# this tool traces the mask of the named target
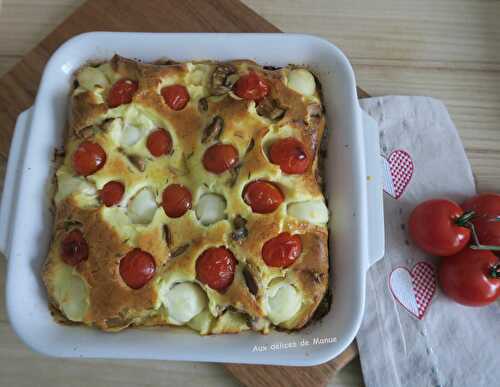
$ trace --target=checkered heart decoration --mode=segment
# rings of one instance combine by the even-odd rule
[[[397,149],[390,154],[388,158],[382,157],[383,168],[383,187],[384,191],[394,198],[399,199],[408,185],[412,177],[414,169],[414,165],[410,154],[403,150]]]
[[[437,286],[436,273],[434,267],[427,262],[421,261],[414,266],[411,271],[404,267],[398,267],[393,270],[389,277],[389,286],[392,294],[397,301],[412,315],[418,319],[422,320],[431,302],[436,291]]]

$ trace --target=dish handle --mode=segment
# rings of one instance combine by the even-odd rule
[[[7,259],[10,252],[11,231],[13,219],[12,218],[15,211],[19,180],[21,173],[21,162],[24,151],[26,135],[31,120],[32,110],[32,106],[19,115],[17,119],[10,148],[0,207],[0,251]]]
[[[384,213],[383,208],[383,186],[379,137],[379,132],[377,123],[371,116],[360,108],[364,133],[367,191],[368,223],[369,257],[368,268],[374,264],[384,256],[385,247]]]

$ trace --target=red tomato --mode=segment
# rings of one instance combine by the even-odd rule
[[[74,170],[80,175],[87,176],[92,174],[96,172],[104,166],[107,157],[105,152],[99,144],[88,141],[83,141],[78,147],[74,153],[72,158]]]
[[[147,147],[151,154],[156,157],[161,157],[159,156],[170,154],[172,147],[172,139],[169,133],[164,129],[160,128],[150,133],[147,139]]]
[[[292,235],[288,232],[284,232],[273,238],[265,242],[262,249],[262,255],[263,259],[268,266],[285,268],[293,264],[300,255],[302,250],[302,245],[300,237],[296,235]]]
[[[225,144],[216,144],[209,147],[205,152],[203,158],[203,164],[206,170],[216,174],[220,174],[230,169],[236,165],[239,158],[237,149],[233,145]]]
[[[233,282],[235,269],[237,262],[231,251],[223,247],[216,247],[205,250],[198,259],[196,263],[196,267],[197,279],[211,288],[220,291],[226,290],[231,284]]]
[[[278,140],[272,144],[269,150],[269,155],[270,161],[274,164],[278,164],[283,172],[289,174],[301,174],[305,172],[309,165],[309,159],[304,146],[300,141],[292,137],[282,139]]]
[[[61,255],[64,262],[69,265],[75,266],[88,258],[88,245],[81,231],[77,229],[74,229],[67,234],[63,240],[61,244]]]
[[[270,182],[258,180],[247,184],[243,192],[243,199],[252,209],[256,213],[265,214],[270,213],[277,209],[284,199],[284,196],[278,186]]]
[[[235,94],[242,98],[249,100],[259,100],[263,98],[267,95],[269,91],[269,87],[261,77],[255,72],[251,71],[251,72],[247,74],[240,77],[234,86],[234,90]]]
[[[470,240],[470,230],[464,226],[465,221],[464,212],[455,202],[445,199],[432,199],[424,202],[418,205],[412,212],[409,219],[409,233],[415,244],[427,253],[439,256],[449,256],[455,254],[464,248]]]
[[[100,198],[106,207],[110,207],[120,202],[123,196],[124,192],[124,185],[117,181],[110,181],[103,186],[99,193]]]
[[[177,111],[183,109],[187,104],[190,98],[189,94],[185,86],[176,84],[176,85],[167,86],[161,89],[161,94],[166,104],[172,109]]]
[[[439,268],[439,281],[441,288],[445,294],[460,304],[471,306],[481,306],[489,304],[495,301],[500,295],[500,262],[496,256],[490,251],[484,250],[473,250],[468,247],[456,255],[443,258]]]
[[[154,276],[156,269],[155,261],[152,255],[138,248],[135,248],[129,252],[120,260],[119,269],[120,274],[125,283],[132,289],[138,289],[142,287]]]
[[[185,187],[181,185],[177,184],[172,184],[165,188],[163,192],[162,199],[162,205],[164,210],[167,215],[172,218],[176,218],[180,217],[185,214],[188,210],[192,208],[192,196],[189,190]]]
[[[465,211],[474,211],[475,215],[472,219],[480,244],[487,245],[500,246],[500,194],[492,193],[482,193],[466,201],[462,206]]]
[[[123,104],[127,104],[131,102],[134,95],[138,88],[138,82],[128,79],[120,79],[112,86],[109,92],[107,99],[108,105],[113,108]]]

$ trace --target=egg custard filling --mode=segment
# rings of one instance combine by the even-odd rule
[[[318,82],[308,69],[290,65],[282,68],[263,67],[247,60],[146,64],[116,56],[104,63],[84,66],[76,74],[71,96],[70,115],[64,151],[57,164],[53,201],[55,216],[52,241],[43,272],[51,309],[57,321],[83,324],[107,331],[117,331],[133,326],[186,326],[202,334],[234,333],[250,330],[266,333],[273,329],[298,330],[310,321],[328,290],[328,227],[329,214],[321,188],[318,161],[320,143],[325,129],[325,118]]]

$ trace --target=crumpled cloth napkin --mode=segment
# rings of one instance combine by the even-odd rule
[[[396,181],[394,185],[404,189],[397,200],[394,193],[384,195],[386,249],[384,258],[371,267],[367,276],[367,291],[365,315],[357,339],[364,380],[367,387],[488,386],[500,386],[500,301],[483,308],[464,307],[451,301],[437,288],[430,302],[438,260],[419,250],[409,239],[406,224],[411,211],[419,202],[436,197],[446,197],[460,202],[476,193],[470,165],[455,127],[443,103],[433,98],[390,96],[360,100],[361,107],[378,122],[380,131],[381,153],[389,162],[385,162],[386,173]],[[401,177],[401,168],[392,165],[398,152],[411,156],[414,172],[409,180],[409,171]],[[407,159],[404,168],[409,168]]]

